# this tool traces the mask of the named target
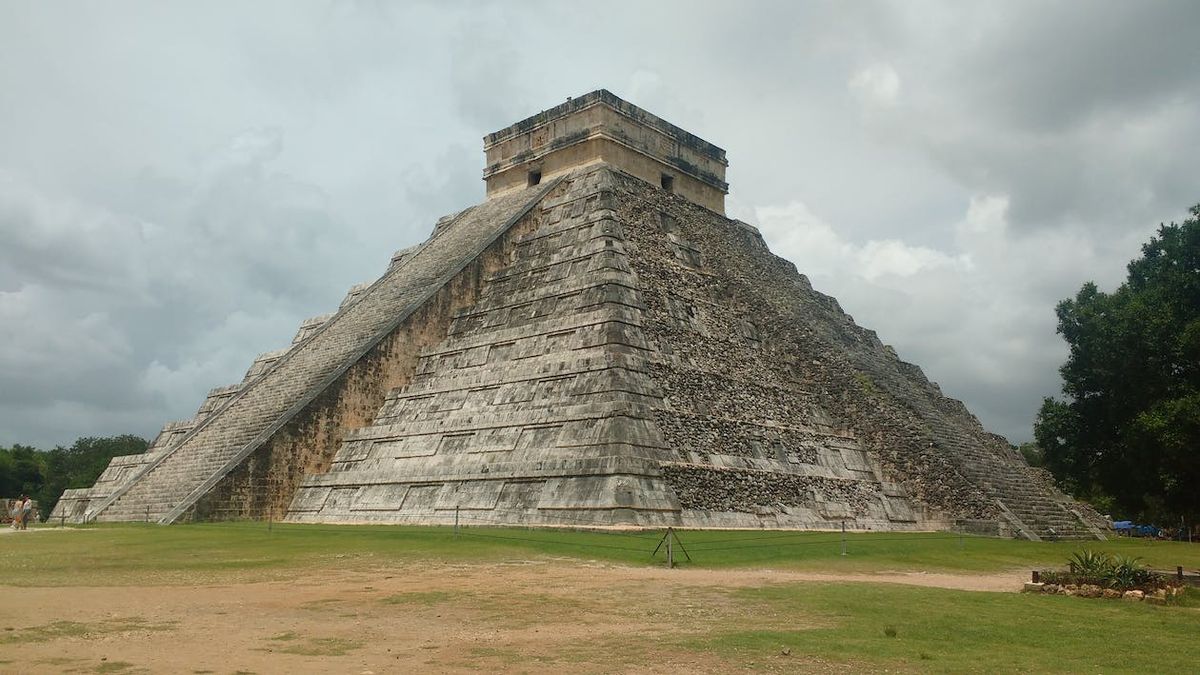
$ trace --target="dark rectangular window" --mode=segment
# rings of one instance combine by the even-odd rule
[[[536,171],[530,171],[528,175],[528,186],[534,186],[540,184],[541,180],[541,174],[540,170]]]
[[[661,185],[662,189],[668,192],[673,192],[674,177],[666,174],[661,174]]]

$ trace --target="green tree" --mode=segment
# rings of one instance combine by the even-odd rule
[[[1196,205],[1182,224],[1161,225],[1156,236],[1142,247],[1142,256],[1128,265],[1128,280],[1110,295],[1088,282],[1075,297],[1057,305],[1058,331],[1071,347],[1068,361],[1060,368],[1066,400],[1045,399],[1035,424],[1035,439],[1043,452],[1045,465],[1067,489],[1083,498],[1108,496],[1124,515],[1147,519],[1176,519],[1182,516],[1193,522],[1200,513],[1200,207]]]
[[[0,448],[0,498],[14,498],[27,493],[36,499],[36,494],[44,482],[44,462],[40,452],[34,447],[17,444],[8,449]]]
[[[1035,467],[1042,467],[1044,464],[1044,459],[1042,451],[1036,442],[1025,442],[1015,447],[1021,454],[1029,465]]]

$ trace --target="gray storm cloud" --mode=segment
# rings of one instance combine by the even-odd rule
[[[771,244],[856,317],[971,408],[990,429],[1024,441],[1041,396],[1056,393],[1064,347],[1054,332],[1053,305],[1089,279],[1111,288],[1159,222],[1180,218],[1200,197],[1200,180],[1189,166],[1200,147],[1200,9],[1195,3],[681,3],[405,3],[334,2],[168,5],[141,2],[0,4],[0,416],[0,443],[64,444],[83,434],[154,433],[164,421],[190,416],[208,388],[237,381],[255,354],[285,345],[301,319],[333,309],[348,286],[381,274],[391,252],[423,238],[437,217],[481,200],[482,135],[578,94],[603,86],[729,150],[730,214],[761,226]]]

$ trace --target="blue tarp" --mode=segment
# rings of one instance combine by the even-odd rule
[[[1160,536],[1162,532],[1160,528],[1152,525],[1136,525],[1131,521],[1115,521],[1112,525],[1113,529],[1129,535],[1137,536],[1156,537]]]

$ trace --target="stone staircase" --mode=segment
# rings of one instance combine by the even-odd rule
[[[259,354],[251,364],[239,383],[211,389],[192,418],[166,423],[144,453],[113,457],[106,468],[91,487],[65,490],[56,504],[51,517],[77,523],[84,521],[93,502],[99,504],[115,493],[128,487],[147,465],[155,463],[168,451],[188,436],[189,432],[232,398],[243,386],[264,373],[277,361],[289,352],[291,348],[307,339],[332,317],[332,313],[309,318],[302,322],[288,347]],[[341,306],[358,296],[366,285],[358,284],[348,292]],[[149,516],[148,510],[143,519]]]
[[[953,459],[961,474],[972,482],[995,502],[1002,515],[1019,535],[1032,540],[1053,539],[1104,539],[1101,531],[1072,510],[1064,498],[1055,494],[1023,459],[1006,447],[999,447],[999,441],[987,442],[980,430],[973,433],[950,419],[970,414],[963,408],[951,414],[938,408],[934,402],[960,407],[959,403],[939,396],[935,399],[926,392],[912,393],[912,383],[903,383],[903,378],[878,375],[894,369],[874,368],[873,376],[889,389],[905,388],[910,392],[901,399],[924,421],[940,450]]]
[[[88,507],[85,520],[173,522],[187,513],[194,502],[261,445],[439,289],[557,183],[553,182],[496,198],[440,222],[433,235],[415,250],[407,250],[394,257],[388,271],[372,285],[353,289],[337,313],[319,325],[303,325],[297,342],[258,374],[246,378],[227,399],[211,411],[190,432],[107,497]]]
[[[937,412],[921,411],[941,445],[958,461],[962,473],[997,500],[1003,514],[1012,518],[1014,527],[1028,538],[1089,539],[1097,538],[1095,532],[1059,500],[1050,495],[1022,461],[1015,458],[1002,458],[970,437],[955,425],[948,424]]]

